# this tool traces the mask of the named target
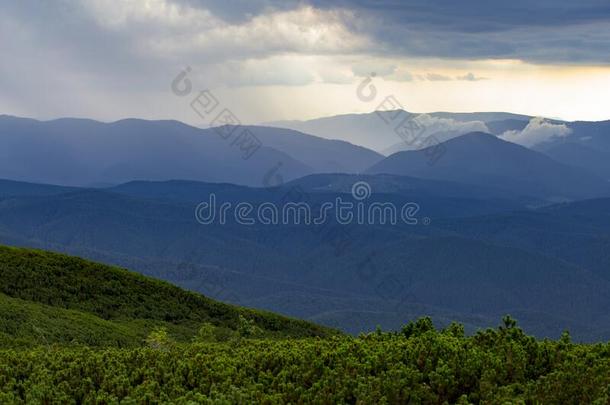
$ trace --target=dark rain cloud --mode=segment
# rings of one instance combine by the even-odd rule
[[[375,39],[379,45],[377,52],[413,56],[465,59],[498,58],[519,59],[536,63],[547,63],[606,64],[610,63],[610,5],[607,0],[524,0],[502,1],[480,0],[408,0],[404,1],[390,0],[375,1],[363,0],[336,0],[332,1],[314,1],[319,7],[349,7],[368,24],[355,26],[356,31],[363,31]]]
[[[177,3],[208,10],[229,24],[241,24],[258,15],[290,10],[306,5],[326,10],[341,9],[352,10],[354,17],[345,19],[344,24],[356,34],[370,37],[374,45],[367,53],[384,56],[409,56],[459,59],[508,58],[540,63],[610,64],[610,2],[606,0],[513,0],[509,1],[485,0],[244,0],[172,0]],[[39,26],[39,30],[63,36],[69,46],[72,41],[94,57],[105,52],[117,54],[119,50],[108,47],[124,48],[115,33],[102,33],[110,37],[105,42],[87,16],[79,14],[82,8],[69,1],[50,2],[31,0],[19,2],[5,2],[0,7],[7,16],[14,15]],[[142,27],[133,27],[135,34],[146,35]]]
[[[324,9],[342,8],[353,10],[358,18],[344,22],[357,33],[371,36],[377,44],[371,53],[413,56],[464,59],[499,58],[519,59],[536,63],[609,64],[610,57],[610,2],[606,0],[459,0],[271,0],[235,0],[231,1],[205,0],[180,0],[181,2],[207,9],[229,22],[240,22],[257,15],[276,10],[287,10],[307,4]]]

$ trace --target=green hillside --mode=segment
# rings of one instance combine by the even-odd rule
[[[137,325],[131,325],[127,322],[122,324],[118,322],[105,320],[88,313],[38,304],[10,297],[0,293],[0,347],[28,347],[43,344],[67,344],[80,343],[92,346],[115,346],[119,347],[134,346],[142,342],[145,337],[145,324]],[[149,323],[149,327],[154,326]]]
[[[0,404],[36,403],[55,404],[75,403],[121,404],[265,403],[434,404],[525,403],[558,404],[607,404],[610,400],[610,344],[574,344],[566,333],[559,341],[539,340],[526,335],[509,316],[498,329],[480,330],[468,337],[459,323],[438,331],[428,317],[408,324],[398,332],[378,332],[351,337],[306,322],[223,304],[159,281],[116,268],[49,252],[0,247]]]
[[[276,337],[303,337],[324,336],[336,332],[301,320],[291,319],[267,312],[247,309],[221,303],[181,289],[168,283],[148,278],[129,271],[59,254],[25,249],[0,247],[0,344],[5,347],[37,344],[68,343],[79,343],[94,346],[140,346],[147,335],[155,328],[164,327],[179,341],[190,341],[202,325],[210,325],[226,335],[237,330],[245,320],[260,330],[261,336]]]

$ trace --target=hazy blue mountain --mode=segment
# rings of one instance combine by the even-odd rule
[[[269,309],[354,331],[373,328],[382,320],[384,326],[394,327],[423,314],[437,315],[441,319],[460,319],[472,327],[492,325],[504,313],[519,314],[524,326],[540,336],[556,336],[568,326],[576,338],[597,339],[607,331],[610,282],[596,270],[555,255],[550,251],[506,242],[491,232],[498,218],[523,216],[524,233],[531,216],[551,228],[538,227],[549,239],[560,233],[567,243],[580,244],[582,233],[562,231],[585,212],[602,217],[603,202],[548,208],[548,212],[557,212],[557,218],[549,223],[545,209],[518,212],[514,201],[492,209],[499,199],[484,200],[484,187],[474,187],[473,195],[483,199],[453,197],[471,186],[393,176],[360,176],[318,175],[305,178],[277,188],[265,189],[193,182],[133,182],[107,190],[78,190],[56,195],[11,197],[0,200],[0,243],[36,247],[75,254],[111,264],[122,265],[225,301]],[[314,205],[341,196],[349,200],[349,183],[356,179],[369,182],[373,191],[369,201],[402,203],[415,200],[432,220],[430,225],[339,225],[332,223],[318,227],[299,225],[238,225],[231,221],[225,224],[200,225],[194,219],[194,207],[214,192],[219,201],[250,201],[255,205],[264,201],[309,201]],[[600,241],[610,233],[610,220],[599,221],[589,230]],[[296,187],[305,194],[293,194]]]
[[[212,193],[216,193],[226,195],[234,195],[238,196],[252,193],[256,193],[258,189],[262,195],[269,195],[262,190],[255,188],[250,188],[228,183],[210,183],[194,181],[178,180],[172,180],[168,181],[134,181],[111,187],[105,190],[116,193],[129,195],[133,197],[156,200],[167,200],[177,202],[186,202],[190,203],[201,202]]]
[[[548,145],[541,151],[555,160],[575,167],[579,167],[597,175],[605,179],[610,180],[610,153],[594,149],[581,143],[569,142],[555,143],[557,144]]]
[[[314,194],[350,194],[354,183],[363,181],[369,184],[373,199],[377,194],[390,198],[394,195],[413,199],[430,198],[478,203],[475,213],[484,205],[495,206],[498,211],[523,208],[543,202],[532,198],[520,198],[502,189],[450,182],[394,175],[328,174],[313,174],[288,182],[280,187],[264,188],[256,188],[240,186],[227,183],[211,183],[177,180],[161,182],[143,181],[134,181],[109,188],[105,190],[141,198],[185,202],[200,202],[211,193],[221,194],[233,201],[243,197],[252,200],[273,199],[279,196],[301,193]]]
[[[338,139],[358,144],[387,155],[403,150],[418,149],[404,142],[395,130],[400,121],[404,119],[412,119],[421,115],[401,110],[378,112],[360,114],[349,114],[326,117],[304,121],[279,121],[268,124],[274,126],[293,129],[330,139]],[[429,129],[425,133],[426,137],[433,134],[440,142],[473,131],[485,130],[484,123],[509,120],[526,124],[531,117],[522,115],[500,112],[458,113],[436,112],[423,115],[422,125]],[[515,124],[507,124],[512,130]],[[496,123],[495,127],[502,126]]]
[[[500,188],[512,192],[516,195],[529,195],[553,201],[588,198],[598,196],[609,195],[608,183],[600,178],[581,169],[562,164],[541,153],[502,140],[490,134],[480,133],[470,133],[443,143],[444,154],[434,162],[430,160],[435,150],[398,152],[367,170],[371,174],[392,174],[458,182],[488,187]]]
[[[330,140],[316,137],[300,132],[282,128],[251,126],[249,128],[263,143],[296,158],[300,161],[313,168],[318,172],[337,173],[356,173],[361,172],[384,158],[378,153],[360,146],[353,145],[348,142],[337,140]]]
[[[572,132],[570,135],[564,138],[553,139],[554,142],[559,142],[563,141],[568,142],[577,140],[585,145],[597,150],[608,152],[610,152],[610,120],[606,121],[590,122],[577,121],[573,122],[568,125]]]
[[[44,196],[60,194],[78,190],[77,188],[59,186],[35,183],[31,183],[0,179],[0,199],[2,198],[22,196]]]
[[[319,118],[306,121],[280,121],[268,123],[268,125],[285,128],[288,128],[309,133],[329,139],[336,139],[351,142],[379,152],[399,142],[400,138],[396,133],[391,123],[392,119],[391,113],[369,113],[365,114],[348,114]],[[395,111],[406,118],[411,118],[417,115],[405,111]]]
[[[410,202],[416,202],[420,207],[420,216],[431,218],[447,218],[496,213],[522,209],[530,205],[540,204],[538,200],[511,198],[504,193],[486,189],[442,182],[414,179],[401,179],[397,176],[382,176],[346,175],[337,174],[327,175],[322,174],[309,176],[289,183],[282,187],[266,189],[260,188],[248,188],[234,185],[179,181],[157,182],[133,182],[107,189],[112,192],[140,198],[177,203],[196,204],[209,199],[209,195],[213,193],[223,201],[232,203],[247,202],[257,205],[266,202],[272,202],[280,206],[289,200],[308,202],[312,207],[327,201],[333,201],[339,196],[351,201],[351,186],[358,181],[366,181],[371,185],[372,193],[367,202],[392,203],[399,207]]]
[[[438,130],[433,128],[421,134],[420,139],[429,139],[433,145],[438,144],[471,132],[475,132],[477,131],[472,131],[470,126],[456,130]],[[400,141],[390,147],[383,150],[382,155],[389,156],[399,152],[423,149],[430,144],[423,144],[420,146],[414,146],[402,141]],[[481,123],[481,127],[476,129],[488,131],[487,125],[479,121]]]
[[[426,179],[399,175],[383,174],[372,175],[368,174],[357,175],[343,174],[313,174],[288,182],[287,187],[298,187],[310,192],[335,192],[350,193],[354,183],[363,181],[369,184],[373,195],[379,193],[386,195],[392,195],[396,194],[416,199],[429,197],[446,199],[450,198],[468,201],[488,202],[496,205],[501,210],[507,210],[509,206],[513,209],[542,204],[543,201],[532,197],[518,196],[513,193],[494,186],[488,187],[448,181]]]
[[[562,137],[556,137],[534,147],[534,149],[543,152],[557,161],[577,167],[583,168],[600,177],[610,181],[610,121],[604,121],[600,122],[575,122],[566,124],[571,131],[569,135]]]
[[[438,227],[451,231],[455,235],[483,240],[498,244],[539,252],[551,257],[556,257],[584,268],[602,278],[610,281],[610,218],[610,199],[595,199],[549,206],[530,211],[518,211],[487,216],[473,217],[466,219],[452,219],[435,222]]]
[[[467,112],[463,113],[445,112],[434,112],[429,115],[440,118],[448,118],[464,122],[473,121],[482,121],[487,123],[491,122],[504,121],[510,120],[515,121],[527,122],[533,117],[525,115],[503,112]]]
[[[282,177],[287,181],[310,173],[335,171],[358,172],[382,158],[376,153],[345,142],[332,141],[288,130],[259,127],[208,129],[203,130],[174,121],[150,121],[131,119],[108,123],[77,119],[62,119],[44,122],[20,118],[0,116],[0,170],[0,178],[67,185],[93,185],[116,184],[134,180],[165,180],[178,179],[233,183],[251,185],[263,185],[274,169],[279,168]],[[251,149],[237,137],[244,130],[257,137],[261,145],[250,157]],[[217,131],[232,135],[225,140]]]

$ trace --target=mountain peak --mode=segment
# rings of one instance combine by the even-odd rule
[[[453,139],[458,139],[462,138],[462,139],[483,140],[491,140],[498,141],[499,139],[494,135],[484,132],[477,131],[475,132],[471,132],[460,136]]]
[[[455,137],[443,142],[448,147],[454,144],[469,144],[490,145],[494,144],[499,145],[509,143],[494,135],[484,132],[471,132],[466,134]]]
[[[409,151],[395,153],[369,169],[366,173],[403,175],[436,180],[450,181],[489,187],[499,187],[519,195],[546,199],[553,201],[570,200],[576,198],[587,198],[609,194],[607,184],[595,176],[576,168],[570,167],[555,161],[543,154],[513,143],[505,141],[493,135],[483,132],[473,132],[442,142],[443,153],[439,158],[437,146],[433,146],[420,151]],[[438,158],[434,161],[430,160],[432,155]]]

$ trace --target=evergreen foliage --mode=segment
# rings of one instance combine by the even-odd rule
[[[567,334],[558,341],[538,340],[525,334],[512,320],[496,329],[483,330],[472,336],[465,336],[457,323],[441,331],[430,328],[428,318],[407,325],[401,332],[374,332],[357,338],[346,336],[278,340],[237,338],[225,343],[209,342],[173,344],[166,330],[156,330],[147,347],[128,349],[96,349],[74,346],[0,351],[0,403],[263,403],[387,403],[439,404],[498,403],[587,404],[607,404],[610,399],[610,344],[573,344]]]

